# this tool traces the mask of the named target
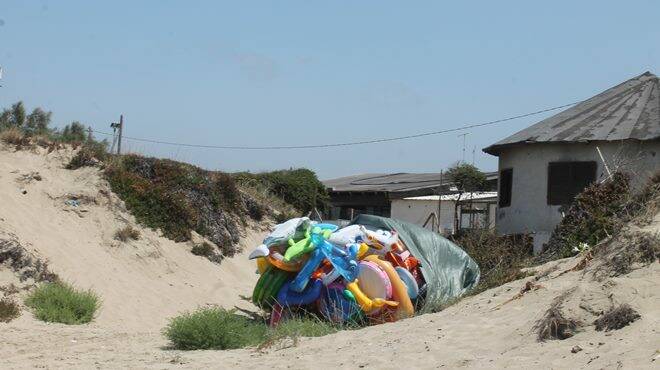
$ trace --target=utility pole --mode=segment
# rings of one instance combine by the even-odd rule
[[[442,198],[441,200],[442,195],[443,175],[443,170],[441,170],[440,175],[440,183],[438,189],[438,198],[439,196],[438,203],[438,210],[436,222],[437,222],[437,229],[436,231],[440,234],[442,233],[441,224],[441,206]]]
[[[118,141],[117,154],[121,154],[122,135],[123,131],[123,115],[120,115],[120,119],[118,131]]]
[[[88,128],[88,134],[87,141],[90,142],[93,140],[92,129],[90,125]]]

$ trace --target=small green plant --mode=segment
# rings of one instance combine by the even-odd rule
[[[17,303],[12,300],[13,299],[8,298],[4,298],[0,300],[0,322],[8,322],[20,316],[20,309]]]
[[[136,229],[131,226],[132,225],[128,225],[116,231],[114,237],[117,240],[124,242],[126,242],[130,240],[137,240],[140,238],[140,234],[139,230]]]
[[[259,345],[262,342],[268,329],[265,322],[260,322],[245,316],[237,314],[235,310],[228,310],[221,308],[215,307],[211,308],[202,308],[192,312],[188,312],[172,319],[164,330],[164,334],[169,340],[174,348],[182,350],[211,349],[233,349]]]
[[[38,319],[48,322],[57,322],[71,325],[76,324],[83,324],[91,321],[96,311],[100,306],[100,302],[98,296],[90,290],[86,291],[81,291],[76,289],[70,285],[62,282],[55,282],[42,284],[29,294],[25,301],[26,305],[34,310],[34,314]]]

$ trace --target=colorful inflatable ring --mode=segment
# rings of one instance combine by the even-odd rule
[[[409,317],[414,315],[414,308],[407,292],[408,288],[402,281],[397,273],[391,263],[381,260],[375,255],[365,257],[365,261],[371,262],[377,265],[385,271],[392,285],[393,291],[393,299],[399,302],[397,309],[397,318],[401,319],[402,318]]]
[[[286,262],[278,257],[282,255],[278,253],[271,253],[267,258],[269,263],[278,269],[290,272],[295,272],[300,271],[305,264],[308,258],[307,256],[303,256],[301,259],[294,261],[290,262]]]
[[[407,286],[408,295],[411,300],[416,298],[419,293],[419,287],[417,282],[415,278],[412,273],[403,267],[397,266],[395,270],[404,284]]]
[[[369,261],[364,260],[359,263],[359,270],[358,277],[360,290],[366,294],[370,298],[375,298],[388,299],[392,297],[392,286],[389,278],[385,271],[377,264]]]
[[[272,307],[281,288],[290,276],[290,273],[270,266],[260,277],[257,282],[253,291],[252,300],[255,305],[264,309],[268,309]]]

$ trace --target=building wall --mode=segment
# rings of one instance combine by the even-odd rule
[[[538,144],[517,146],[503,150],[499,157],[499,170],[513,168],[511,206],[498,208],[496,224],[499,233],[509,234],[533,232],[537,234],[535,238],[535,251],[539,251],[543,243],[547,241],[553,229],[561,221],[560,206],[547,206],[548,163],[558,161],[595,161],[597,165],[597,182],[608,176],[596,149],[597,144],[611,170],[619,168],[632,173],[635,186],[641,186],[648,177],[660,169],[660,141],[646,142],[628,141],[626,142],[574,143],[570,144]]]
[[[416,200],[396,199],[391,202],[391,217],[397,219],[422,226],[431,213],[437,213],[438,205],[438,201],[426,200]],[[453,229],[454,215],[454,201],[442,201],[440,222],[443,233],[447,229],[450,234]],[[432,230],[432,225],[430,221],[425,228]]]

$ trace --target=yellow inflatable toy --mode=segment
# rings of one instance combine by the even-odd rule
[[[346,287],[353,295],[361,308],[364,312],[368,314],[370,312],[387,305],[394,307],[396,307],[400,304],[398,302],[390,301],[381,298],[377,298],[371,299],[366,295],[362,292],[358,285],[358,278],[352,282],[347,284]]]
[[[266,257],[259,257],[261,258],[256,258],[256,259],[257,271],[258,269],[260,275],[262,275],[268,268],[271,265]]]
[[[398,301],[398,305],[396,313],[397,318],[400,319],[413,316],[414,314],[414,308],[407,292],[407,287],[400,278],[397,272],[389,262],[381,260],[376,255],[371,255],[364,258],[365,261],[369,261],[376,264],[385,271],[392,285],[392,295],[395,300]]]

